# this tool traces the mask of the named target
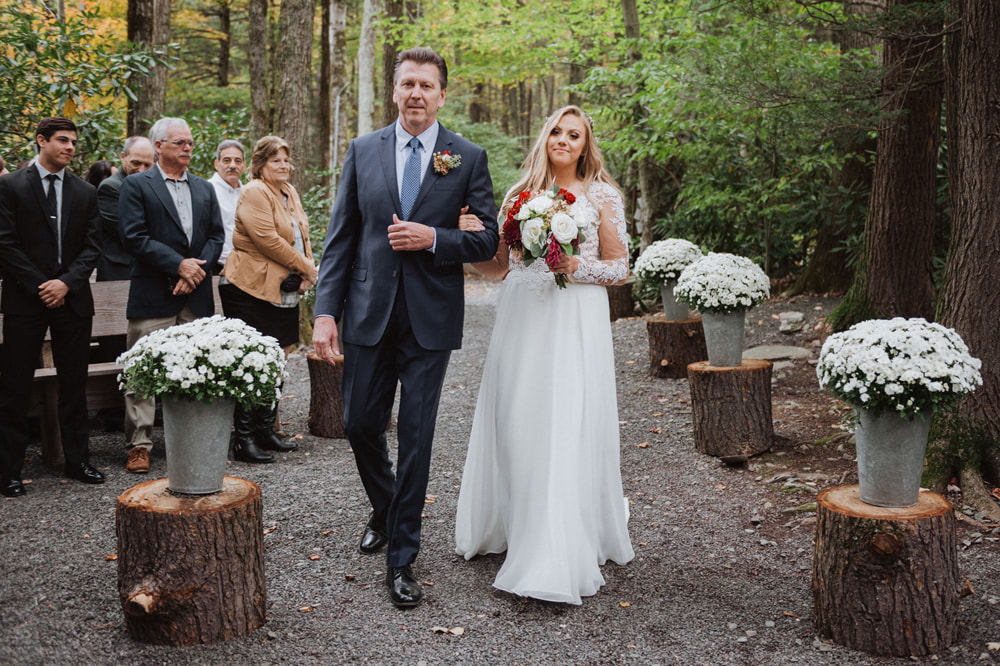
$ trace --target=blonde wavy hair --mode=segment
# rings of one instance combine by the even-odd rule
[[[552,186],[554,178],[547,154],[547,141],[553,130],[564,116],[571,115],[579,117],[583,122],[585,137],[585,143],[577,164],[577,175],[582,181],[584,195],[589,199],[589,189],[595,182],[606,183],[620,193],[620,188],[605,168],[604,161],[593,132],[593,121],[583,110],[573,104],[556,110],[546,121],[534,145],[522,165],[522,177],[506,194],[500,217],[502,221],[515,196],[525,190],[537,191],[546,190]]]

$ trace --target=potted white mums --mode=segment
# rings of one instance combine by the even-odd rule
[[[273,403],[279,398],[278,386],[284,371],[284,354],[277,341],[239,320],[217,315],[156,331],[142,338],[117,360],[124,366],[118,381],[122,389],[144,397],[162,397],[169,489],[185,494],[210,494],[222,489],[234,407],[237,402],[248,408]]]
[[[635,275],[645,282],[660,285],[665,320],[671,321],[684,320],[688,318],[688,308],[686,303],[678,301],[674,292],[679,275],[689,265],[702,259],[703,255],[699,247],[691,242],[681,239],[672,238],[650,244],[642,253],[636,261],[634,268]]]
[[[769,280],[764,271],[748,258],[724,253],[710,253],[702,259],[690,265],[682,271],[678,279],[675,293],[679,299],[698,309],[701,313],[710,365],[724,367],[741,365],[745,312],[769,297]]]
[[[960,398],[982,384],[979,360],[972,357],[960,336],[953,330],[920,318],[888,320],[868,320],[829,337],[822,347],[817,372],[820,384],[854,407],[857,415],[856,435],[861,499],[870,504],[889,507],[911,506],[917,503],[924,456],[933,409],[951,409]]]

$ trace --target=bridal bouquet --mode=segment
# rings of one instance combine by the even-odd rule
[[[651,243],[642,253],[637,260],[634,267],[635,274],[645,282],[660,284],[677,279],[684,268],[702,258],[703,254],[698,246],[688,241],[681,239],[672,238]]]
[[[935,407],[947,409],[953,407],[964,394],[972,392],[982,381],[980,372],[981,361],[971,356],[965,343],[954,330],[919,318],[907,319],[899,317],[889,320],[868,320],[827,338],[820,352],[817,374],[821,387],[829,388],[836,396],[856,407],[879,413],[893,411],[908,419],[918,413]]]
[[[541,193],[526,191],[520,193],[508,211],[503,227],[503,235],[508,248],[519,251],[526,266],[531,264],[535,259],[542,258],[550,268],[559,263],[563,256],[572,256],[577,253],[579,244],[585,240],[584,230],[592,220],[592,214],[588,215],[589,210],[576,204],[575,195],[553,184],[552,189]],[[566,274],[555,274],[556,285],[564,289],[567,283]]]
[[[263,335],[240,319],[230,319],[217,315],[153,332],[140,339],[117,360],[124,368],[118,379],[120,388],[144,397],[163,395],[192,400],[209,402],[217,398],[232,399],[247,408],[275,403],[279,397],[278,385],[283,375],[285,363],[283,351],[275,338]]]
[[[769,280],[765,272],[748,258],[724,253],[709,253],[706,257],[684,268],[678,279],[674,294],[681,300],[701,311],[709,310],[724,313],[751,308],[769,297]]]

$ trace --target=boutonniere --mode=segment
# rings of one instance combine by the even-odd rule
[[[453,169],[458,168],[461,164],[461,155],[453,155],[448,151],[433,153],[433,166],[435,173],[442,175],[446,175]]]

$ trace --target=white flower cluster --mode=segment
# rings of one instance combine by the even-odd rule
[[[700,311],[711,310],[724,313],[751,308],[770,296],[769,278],[750,258],[724,253],[710,253],[702,259],[690,265],[681,272],[674,292],[676,297]]]
[[[517,213],[516,218],[520,223],[522,244],[533,257],[544,257],[549,245],[549,233],[559,243],[566,246],[579,237],[582,243],[582,232],[592,220],[593,213],[589,208],[575,203],[571,205],[551,191],[546,191],[525,202]]]
[[[837,396],[855,406],[879,412],[893,410],[907,417],[934,407],[951,407],[963,394],[971,392],[982,383],[980,371],[981,361],[971,356],[965,343],[954,330],[919,318],[907,319],[899,317],[889,320],[870,320],[858,323],[847,330],[830,336],[822,346],[817,370],[820,386],[828,388]]]
[[[218,315],[152,332],[139,340],[117,360],[124,366],[119,381],[120,387],[142,396],[169,395],[196,400],[210,401],[215,398],[231,398],[248,407],[272,403],[279,398],[278,385],[284,373],[284,353],[276,340],[262,334],[239,319],[230,319]]]
[[[677,279],[682,271],[689,265],[702,259],[703,255],[699,247],[691,242],[681,239],[672,238],[652,243],[644,250],[635,263],[634,272],[643,282],[660,283]]]

